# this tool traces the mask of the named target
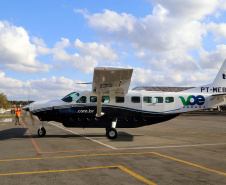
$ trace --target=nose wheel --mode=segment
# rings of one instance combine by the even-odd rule
[[[46,131],[44,127],[40,128],[42,129],[38,129],[38,136],[40,137],[44,137],[46,135]]]
[[[41,122],[40,127],[38,130],[38,132],[37,132],[39,137],[44,137],[46,135],[46,131],[44,127],[44,123],[42,123]]]

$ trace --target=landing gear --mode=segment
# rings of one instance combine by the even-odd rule
[[[117,118],[115,118],[112,122],[112,123],[111,127],[107,127],[106,130],[106,135],[108,139],[116,139],[118,135],[117,130],[114,128],[116,128]]]
[[[118,134],[117,135],[117,130],[114,128],[110,128],[106,131],[106,135],[108,139],[116,139]]]
[[[44,137],[46,135],[46,131],[44,127],[40,128],[42,129],[38,129],[38,136],[40,137]]]
[[[44,127],[44,123],[42,123],[41,122],[40,127],[38,130],[38,132],[37,132],[39,137],[44,137],[46,135],[46,131]]]

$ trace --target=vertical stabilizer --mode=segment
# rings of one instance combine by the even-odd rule
[[[216,77],[212,85],[214,86],[212,87],[226,87],[226,58],[225,60]]]

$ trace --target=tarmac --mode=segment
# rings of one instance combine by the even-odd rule
[[[59,185],[65,184],[82,185],[94,185],[147,184],[170,185],[184,184],[201,185],[221,185],[226,184],[226,111],[219,114],[217,111],[212,112],[200,111],[180,115],[172,120],[161,123],[155,125],[138,128],[118,129],[118,138],[114,140],[107,139],[105,135],[105,129],[93,128],[84,129],[80,128],[65,128],[61,123],[53,122],[49,122],[44,125],[47,132],[45,137],[38,137],[37,132],[40,123],[37,118],[32,120],[30,116],[21,115],[21,125],[15,125],[15,119],[6,115],[0,116],[0,184],[21,185],[50,184]]]

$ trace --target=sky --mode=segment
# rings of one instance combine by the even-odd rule
[[[81,82],[92,82],[94,66],[113,66],[134,68],[131,84],[131,88],[138,86],[198,86],[212,83],[219,69],[226,57],[226,0],[189,0],[185,1],[179,0],[96,0],[28,0],[2,0],[0,8],[0,92],[7,95],[8,100],[34,100],[59,99],[73,91],[90,90],[92,85],[77,84]]]

